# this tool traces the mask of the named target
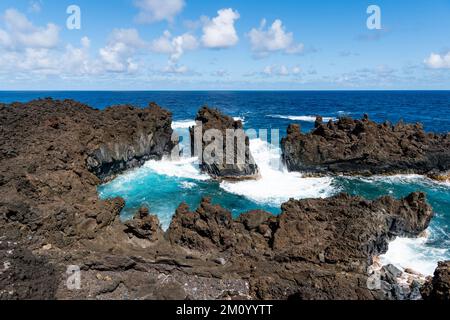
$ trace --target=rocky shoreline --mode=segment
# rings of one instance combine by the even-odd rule
[[[416,174],[425,175],[440,180],[448,180],[450,169],[450,134],[442,134],[426,133],[421,124],[405,124],[401,122],[395,125],[389,123],[377,124],[366,116],[361,120],[354,120],[350,118],[341,118],[337,121],[323,122],[321,117],[317,118],[314,129],[309,133],[303,134],[299,125],[290,125],[287,131],[287,135],[282,141],[283,160],[289,171],[297,171],[312,175],[359,175],[368,176],[375,175]]]
[[[125,170],[138,166],[148,159],[160,159],[169,153],[173,145],[170,113],[153,104],[143,109],[126,106],[113,107],[100,111],[71,100],[60,101],[43,99],[23,104],[0,105],[0,193],[0,299],[406,299],[416,297],[417,283],[411,284],[409,291],[400,296],[390,269],[375,280],[369,269],[378,255],[385,253],[389,242],[399,236],[416,237],[428,227],[433,213],[423,193],[415,193],[398,200],[386,196],[372,201],[344,194],[325,199],[291,200],[282,205],[282,212],[278,217],[263,211],[248,212],[233,220],[230,212],[206,198],[195,211],[184,204],[179,205],[168,231],[161,230],[158,219],[143,207],[132,220],[122,223],[118,217],[125,201],[119,198],[106,201],[98,199],[97,186]],[[434,279],[421,290],[426,298],[448,297],[448,264],[441,264]],[[72,265],[81,269],[81,287],[75,290],[69,290],[67,270]],[[295,142],[291,127],[290,142]]]

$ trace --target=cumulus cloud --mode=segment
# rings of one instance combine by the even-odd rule
[[[110,36],[107,45],[99,50],[99,56],[104,65],[105,70],[113,72],[135,72],[138,66],[132,57],[136,50],[145,46],[145,42],[141,39],[137,30],[135,29],[115,29]]]
[[[294,54],[303,52],[305,46],[301,43],[296,43],[294,40],[294,36],[292,32],[286,32],[285,28],[281,20],[278,19],[274,21],[270,27],[266,28],[267,21],[263,19],[258,29],[254,28],[248,34],[253,52],[259,57],[263,57],[268,55],[273,52],[283,52],[287,54]]]
[[[226,9],[222,9],[217,12],[217,16],[211,20],[209,18],[205,18],[203,29],[202,42],[204,47],[217,49],[222,48],[226,48],[234,46],[238,43],[239,39],[234,24],[240,17],[239,13],[230,8]]]
[[[136,0],[134,5],[140,9],[140,11],[136,17],[136,21],[140,23],[151,23],[166,20],[169,22],[173,21],[176,15],[178,15],[183,9],[185,5],[185,0]]]
[[[190,70],[185,66],[179,66],[178,62],[185,52],[195,50],[198,46],[198,42],[196,37],[189,33],[185,33],[181,35],[177,36],[173,36],[170,32],[166,30],[160,38],[156,39],[151,43],[150,48],[153,52],[164,54],[167,54],[169,57],[168,64],[162,71],[166,73],[177,74],[185,74]]]
[[[425,65],[433,69],[446,69],[450,68],[450,50],[449,52],[445,54],[441,54],[431,53],[429,57],[428,58],[424,60]]]
[[[54,23],[49,23],[44,27],[37,27],[32,24],[25,15],[14,9],[7,9],[3,17],[4,25],[5,25],[4,29],[0,28],[0,46],[10,50],[20,50],[28,48],[39,49],[48,49],[57,46],[59,39],[59,29]]]
[[[166,54],[170,55],[170,60],[175,63],[180,59],[183,54],[187,51],[195,50],[198,46],[198,42],[194,35],[193,37],[189,32],[179,36],[173,37],[170,32],[166,30],[161,37],[153,41],[151,45],[151,50],[154,52]]]

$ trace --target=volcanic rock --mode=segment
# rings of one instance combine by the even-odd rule
[[[385,252],[389,242],[397,236],[414,237],[427,228],[432,213],[423,193],[415,193],[401,200],[385,197],[371,201],[343,194],[327,199],[290,200],[282,206],[282,213],[278,216],[259,210],[245,213],[235,220],[229,211],[205,198],[194,212],[185,204],[180,205],[167,232],[163,234],[155,217],[150,216],[147,209],[142,208],[131,221],[121,223],[119,215],[126,202],[120,198],[103,201],[98,198],[98,185],[126,169],[140,164],[145,159],[160,159],[172,146],[169,113],[153,105],[145,109],[122,106],[99,111],[71,100],[60,101],[45,99],[23,104],[0,105],[0,247],[0,299],[236,299],[395,299],[382,290],[368,287],[368,269],[374,257]],[[67,288],[67,271],[70,266],[79,266],[82,281],[80,291]]]
[[[124,223],[127,228],[125,232],[131,235],[141,239],[148,239],[152,241],[156,241],[163,233],[163,232],[160,226],[159,220],[155,215],[150,215],[148,209],[144,207],[139,210],[136,214],[132,220],[127,221]]]
[[[259,172],[258,167],[253,158],[250,151],[250,142],[248,136],[245,135],[241,121],[236,121],[231,117],[224,115],[217,109],[212,109],[205,106],[200,109],[196,117],[196,126],[190,128],[191,144],[191,150],[193,155],[201,157],[200,167],[202,171],[207,173],[212,177],[216,179],[233,180],[254,179],[259,177]],[[211,153],[214,158],[208,160],[205,155],[205,149],[212,143],[216,142],[215,137],[210,141],[206,141],[205,132],[215,133],[212,131],[215,130],[221,135],[221,150],[215,150]],[[227,135],[227,133],[235,134],[241,137],[236,137],[233,135]],[[227,151],[229,155],[227,158]]]
[[[434,277],[429,280],[421,290],[422,297],[426,300],[443,300],[450,301],[450,261],[445,262],[439,262],[438,266],[434,274]]]
[[[219,252],[230,257],[227,261],[239,259],[239,264],[243,266],[248,264],[255,269],[250,280],[255,296],[264,299],[296,298],[307,299],[381,299],[388,298],[382,289],[374,290],[367,289],[368,269],[373,262],[373,258],[387,251],[389,242],[397,236],[415,237],[428,227],[433,214],[422,193],[414,193],[399,201],[386,196],[371,202],[359,197],[342,194],[326,199],[291,200],[282,206],[282,213],[277,217],[261,211],[245,214],[235,221],[231,217],[231,213],[217,205],[213,205],[209,199],[204,199],[198,209],[193,212],[184,204],[179,208],[166,235],[171,243],[200,251]],[[264,237],[261,233],[258,223],[270,229],[270,237]],[[238,258],[243,253],[247,258]]]
[[[107,227],[115,221],[124,205],[124,200],[118,199],[103,201],[98,198],[97,187],[99,183],[127,169],[137,166],[147,159],[160,159],[171,150],[173,145],[170,113],[153,104],[143,109],[130,106],[111,107],[101,111],[71,100],[60,101],[49,99],[42,99],[26,103],[0,104],[0,191],[2,195],[0,202],[0,227],[5,235],[20,239],[30,231],[34,234],[36,244],[46,239],[47,243],[65,246],[80,238],[93,238],[98,230]]]
[[[426,133],[421,124],[405,124],[401,122],[395,125],[387,123],[377,124],[366,116],[361,120],[354,120],[350,118],[342,118],[335,122],[331,121],[324,123],[318,118],[313,131],[307,134],[302,134],[299,125],[290,125],[287,130],[287,135],[282,141],[283,160],[289,170],[309,173],[315,175],[340,174],[355,175],[392,174],[410,173],[421,174],[429,174],[433,176],[439,176],[438,172],[444,172],[450,170],[450,134],[442,134]]]

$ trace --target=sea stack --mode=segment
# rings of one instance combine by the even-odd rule
[[[393,125],[387,122],[380,124],[371,121],[366,114],[362,120],[355,120],[345,117],[340,119],[336,122],[323,123],[319,116],[311,133],[303,134],[298,125],[290,125],[287,131],[287,135],[282,141],[283,160],[289,170],[307,173],[314,175],[341,174],[350,175],[419,174],[434,176],[439,176],[450,169],[450,134],[442,134],[426,133],[421,124],[404,124],[403,122]]]
[[[212,178],[220,180],[238,180],[255,179],[259,177],[259,169],[252,156],[250,150],[250,142],[243,130],[243,125],[241,121],[236,121],[231,117],[223,114],[218,110],[204,106],[198,112],[196,119],[196,126],[190,128],[191,144],[191,151],[194,156],[199,156],[200,162],[200,167],[202,171],[209,174]],[[208,154],[213,156],[208,157]]]

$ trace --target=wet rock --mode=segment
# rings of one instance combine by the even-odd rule
[[[171,113],[161,108],[152,102],[147,109],[138,109],[131,106],[119,106],[105,109],[100,115],[101,120],[107,120],[110,116],[116,123],[115,131],[112,135],[113,139],[108,139],[103,143],[98,143],[89,153],[87,160],[88,169],[93,172],[100,178],[104,180],[112,177],[116,174],[141,165],[146,161],[151,159],[156,160],[160,160],[165,154],[169,154],[173,147],[171,123]],[[109,134],[111,138],[111,132],[104,132]]]
[[[196,156],[201,155],[201,162],[200,166],[201,170],[207,173],[212,177],[217,179],[232,180],[254,179],[259,177],[259,169],[252,156],[249,147],[250,142],[248,136],[245,135],[241,121],[236,121],[232,118],[223,114],[218,109],[211,109],[206,106],[199,109],[196,119],[196,123],[201,123],[201,127],[197,126],[190,128],[192,154]],[[217,142],[215,137],[211,137],[211,141],[206,141],[205,132],[214,132],[211,130],[217,130],[221,135],[222,149],[216,150],[212,152],[205,152],[210,144]],[[208,160],[205,154],[210,154],[214,157]],[[226,135],[229,131],[233,135]],[[227,151],[230,156],[227,158]]]
[[[421,292],[424,300],[450,300],[450,261],[445,262],[439,262],[438,266],[434,274],[433,278],[429,279],[426,284],[422,287]]]
[[[425,133],[421,125],[400,123],[394,126],[387,123],[377,124],[366,116],[361,120],[354,120],[350,118],[342,118],[335,122],[323,123],[319,116],[316,122],[314,130],[307,134],[302,134],[297,125],[288,126],[287,135],[282,141],[283,160],[290,171],[304,172],[317,175],[338,174],[361,175],[411,173],[422,174],[429,174],[435,177],[445,177],[438,172],[447,172],[450,168],[450,134],[437,135],[439,134]]]

